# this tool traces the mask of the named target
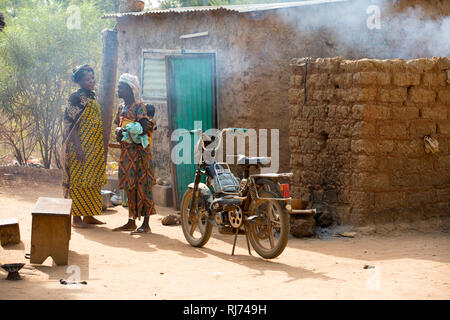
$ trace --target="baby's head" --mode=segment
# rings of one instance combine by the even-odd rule
[[[151,119],[153,119],[154,115],[155,115],[155,108],[154,106],[150,104],[146,104],[147,114],[147,116]],[[155,130],[157,129],[156,122],[153,120],[152,120],[153,122],[153,130]]]
[[[154,106],[150,104],[146,104],[147,114],[150,118],[153,118],[155,113],[155,108]]]

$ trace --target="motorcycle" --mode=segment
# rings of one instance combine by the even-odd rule
[[[232,254],[233,256],[238,234],[245,234],[249,254],[251,255],[250,244],[259,255],[267,259],[272,259],[280,255],[287,245],[290,230],[289,213],[295,213],[290,204],[291,198],[282,198],[278,179],[292,177],[293,173],[250,174],[250,168],[259,168],[270,165],[270,157],[247,157],[243,155],[237,155],[237,165],[243,169],[242,179],[238,179],[231,171],[228,163],[220,163],[215,161],[215,153],[220,147],[224,133],[233,132],[231,133],[247,132],[247,129],[235,128],[225,128],[215,135],[207,135],[200,129],[188,131],[192,134],[199,134],[200,136],[197,146],[199,157],[194,182],[189,184],[181,203],[181,225],[185,238],[190,245],[196,247],[202,247],[208,242],[214,225],[219,226],[219,233],[234,234]],[[206,162],[205,157],[206,152],[211,152],[211,157]],[[206,183],[201,182],[202,177],[206,177]]]

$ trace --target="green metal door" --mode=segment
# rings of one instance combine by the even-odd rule
[[[171,131],[178,129],[182,129],[191,130],[200,128],[200,120],[202,130],[206,130],[212,128],[217,128],[215,77],[215,54],[183,54],[171,56],[166,57],[169,118],[169,124]],[[191,153],[189,163],[172,164],[173,184],[175,200],[175,205],[179,210],[182,198],[189,184],[193,182],[196,168],[194,161],[194,152],[193,148],[197,142],[199,137],[198,135],[183,134],[178,141],[172,142],[172,148],[183,139],[190,139]],[[178,156],[183,157],[185,150],[180,150]],[[197,123],[196,127],[193,126]]]

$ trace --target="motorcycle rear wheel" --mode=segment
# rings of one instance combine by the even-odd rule
[[[290,229],[289,217],[287,211],[283,209],[279,202],[274,200],[261,200],[257,205],[257,201],[253,200],[254,201],[253,205],[258,209],[257,217],[252,220],[255,222],[248,222],[248,234],[251,245],[258,254],[264,258],[269,259],[275,258],[283,252],[288,242]],[[268,191],[261,191],[259,194],[260,197],[272,198],[276,198],[278,194]]]
[[[205,245],[208,241],[211,235],[212,231],[212,224],[208,220],[207,212],[201,199],[198,200],[198,208],[195,213],[195,217],[191,218],[189,214],[190,209],[192,202],[193,193],[193,189],[188,189],[183,196],[181,206],[181,224],[184,235],[189,244],[194,247],[201,247]]]

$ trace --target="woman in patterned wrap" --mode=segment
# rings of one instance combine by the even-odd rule
[[[102,213],[101,186],[106,184],[106,178],[102,121],[100,106],[95,97],[94,89],[95,85],[94,71],[88,64],[73,69],[72,80],[79,85],[80,89],[70,95],[64,116],[62,156],[64,198],[72,198],[73,227],[86,228],[90,224],[105,224],[93,217]]]
[[[118,97],[123,99],[124,103],[120,105],[114,121],[118,127],[116,130],[116,139],[120,143],[121,151],[121,155],[119,165],[119,188],[123,188],[127,194],[129,215],[128,222],[123,226],[113,229],[113,231],[132,231],[131,234],[147,233],[151,231],[149,224],[149,217],[156,213],[152,196],[152,189],[154,178],[151,155],[150,150],[152,133],[155,122],[149,118],[145,105],[139,101],[139,82],[136,76],[129,74],[124,74],[119,78],[118,91]],[[123,131],[127,124],[139,122],[143,129],[142,134],[147,134],[149,143],[144,149],[143,145],[133,142],[129,143],[122,140]],[[141,217],[144,217],[141,227],[137,228],[135,220]]]

